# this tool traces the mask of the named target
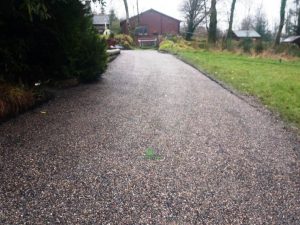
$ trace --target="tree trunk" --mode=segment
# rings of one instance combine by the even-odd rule
[[[140,21],[139,10],[139,0],[137,0],[137,13],[138,23],[138,27],[140,25]]]
[[[187,41],[191,41],[191,40],[193,36],[194,30],[195,32],[195,27],[193,22],[191,18],[189,22],[188,20],[188,24],[187,31],[185,37],[185,38]]]
[[[124,2],[125,9],[126,13],[126,21],[128,33],[130,36],[130,29],[131,31],[130,27],[129,14],[129,13],[127,0],[123,0]]]
[[[285,11],[287,0],[281,0],[280,18],[280,22],[278,30],[275,41],[274,46],[275,47],[279,45],[283,27],[284,26],[285,18]]]
[[[193,33],[189,28],[188,31],[186,33],[185,38],[187,41],[191,41],[192,39]]]
[[[216,4],[216,0],[211,0],[211,12],[210,19],[209,30],[208,39],[209,43],[214,44],[216,43],[217,39],[217,15]]]
[[[296,31],[296,35],[300,35],[300,6],[298,10],[298,16],[297,14],[298,17]]]
[[[232,34],[232,30],[233,22],[234,14],[236,2],[236,0],[232,0],[231,10],[230,14],[229,27],[227,35],[226,42],[227,42],[226,45],[228,48],[231,44]]]

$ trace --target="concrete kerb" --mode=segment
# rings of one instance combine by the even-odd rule
[[[106,51],[108,56],[108,62],[111,62],[118,57],[119,54],[121,54],[121,50],[119,49],[111,49]]]

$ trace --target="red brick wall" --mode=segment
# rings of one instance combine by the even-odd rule
[[[153,36],[153,33],[164,34],[179,34],[179,29],[180,21],[174,19],[165,15],[159,13],[153,10],[148,10],[140,15],[139,18],[140,21],[139,26],[146,26],[148,30],[148,36]],[[132,29],[133,31],[135,27],[138,26],[138,17],[134,17],[130,19],[131,30]],[[126,22],[127,21],[123,21],[121,24],[121,28],[123,33],[128,33]]]

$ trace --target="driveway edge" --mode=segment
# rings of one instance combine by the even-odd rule
[[[300,143],[300,129],[295,126],[290,122],[286,121],[282,119],[279,113],[273,110],[267,106],[262,104],[260,100],[257,97],[249,95],[246,95],[239,92],[229,85],[219,80],[218,80],[208,73],[202,69],[196,66],[187,60],[181,57],[177,54],[158,50],[159,53],[172,55],[173,56],[181,61],[186,64],[192,67],[198,71],[209,79],[217,84],[229,92],[259,111],[266,114],[270,115],[274,121],[281,123],[280,125],[288,132],[289,132],[293,135],[291,136],[297,136],[293,138],[292,139]],[[297,153],[300,158],[300,146]]]

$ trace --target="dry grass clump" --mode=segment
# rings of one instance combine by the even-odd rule
[[[4,83],[0,83],[0,121],[9,116],[12,116],[16,115],[21,112],[26,110],[34,105],[34,96],[32,91],[31,90],[27,90],[20,87],[9,85],[11,84]]]

